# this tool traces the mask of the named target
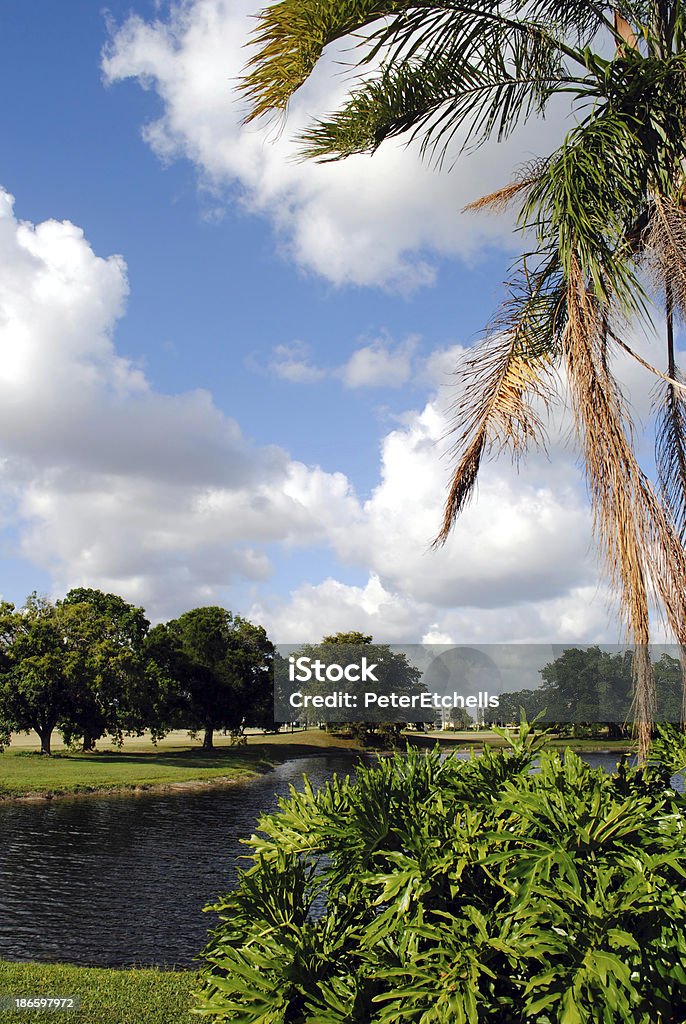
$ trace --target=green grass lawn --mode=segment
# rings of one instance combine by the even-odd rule
[[[123,791],[179,784],[207,783],[220,780],[241,781],[268,770],[271,765],[293,758],[315,754],[327,749],[357,751],[356,742],[316,729],[304,731],[266,736],[260,733],[249,735],[247,746],[231,747],[227,738],[218,736],[216,750],[211,753],[203,752],[198,743],[191,747],[186,733],[172,733],[156,747],[145,737],[127,739],[122,749],[104,750],[87,754],[71,753],[55,742],[53,757],[42,757],[36,740],[26,735],[16,737],[0,758],[0,800],[26,795],[65,795],[101,791]],[[480,748],[485,744],[502,745],[504,741],[490,732],[431,732],[424,734],[409,732],[404,736],[409,742],[424,747],[433,747],[437,741],[448,749]],[[633,749],[630,741],[551,739],[550,746],[554,748],[570,747],[577,752],[610,751],[619,753]]]
[[[126,742],[121,750],[108,750],[87,754],[71,753],[57,746],[53,757],[40,756],[32,742],[14,743],[0,757],[0,799],[28,795],[60,795],[100,791],[123,791],[139,788],[219,780],[242,781],[266,770],[274,763],[319,752],[323,748],[355,749],[355,745],[317,730],[273,736],[251,735],[247,746],[231,747],[222,736],[215,752],[205,753],[197,745],[191,748],[186,734],[176,734],[176,744],[168,740],[156,748],[148,741],[137,739]]]
[[[506,743],[499,735],[486,731],[432,731],[425,734],[408,732],[405,737],[412,743],[418,746],[431,747],[438,741],[442,747],[458,749],[462,748],[477,749],[484,746],[503,747]],[[619,755],[624,752],[633,753],[636,745],[629,739],[611,740],[603,737],[590,739],[563,737],[552,737],[548,740],[547,747],[553,750],[563,750],[568,748],[578,753],[609,752]]]
[[[0,996],[23,997],[40,996],[51,997],[80,997],[80,1009],[71,1011],[25,1009],[18,1012],[0,1008],[0,1024],[43,1024],[47,1021],[66,1024],[191,1024],[201,1019],[189,1012],[193,1002],[191,992],[197,982],[193,971],[164,971],[153,969],[119,970],[95,968],[83,968],[60,964],[13,963],[0,961]]]

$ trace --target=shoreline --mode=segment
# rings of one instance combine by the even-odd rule
[[[333,752],[357,755],[361,750],[350,744],[310,742],[256,742],[238,752],[227,753],[233,748],[217,748],[203,766],[189,766],[189,762],[204,756],[196,749],[169,752],[164,758],[171,770],[177,760],[180,772],[193,772],[190,778],[161,778],[137,779],[135,771],[130,773],[132,777],[105,781],[79,782],[77,776],[82,758],[58,756],[55,760],[61,764],[69,763],[67,778],[55,779],[54,785],[27,786],[17,779],[13,788],[0,791],[0,807],[15,804],[44,803],[56,800],[99,798],[141,797],[166,793],[172,794],[245,785],[269,773],[281,764],[294,759],[314,757]],[[131,751],[126,754],[106,750],[90,759],[104,767],[109,757],[119,760],[140,760],[141,775],[145,776],[145,757],[157,758],[159,751]],[[34,762],[35,766],[48,767],[48,759]],[[231,764],[234,757],[239,763]]]
[[[0,794],[0,805],[14,803],[47,802],[54,800],[91,798],[100,797],[144,796],[167,792],[180,792],[198,789],[221,788],[248,783],[273,770],[274,765],[267,765],[262,771],[256,770],[248,772],[236,777],[222,776],[206,779],[185,780],[173,782],[117,784],[110,786],[86,787],[74,790],[30,791],[14,794]]]
[[[241,763],[234,768],[229,764],[217,766],[228,770],[229,774],[220,774],[175,780],[171,778],[147,781],[117,781],[100,784],[75,783],[73,788],[60,786],[57,779],[54,788],[31,788],[0,792],[0,807],[13,804],[44,803],[55,800],[102,798],[141,797],[166,793],[173,794],[244,785],[269,773],[279,765],[294,759],[312,757],[333,752],[354,756],[365,755],[389,756],[393,751],[364,749],[348,742],[298,742],[292,743],[252,743],[244,750],[254,755],[250,764]],[[406,737],[411,745],[424,748],[438,744],[443,751],[462,754],[481,753],[486,746],[497,745],[482,741],[455,737],[438,736],[427,742],[428,737]],[[621,748],[605,744],[597,747],[580,743],[556,741],[546,749],[563,754],[567,748],[582,756],[587,753],[605,756],[630,757],[635,753],[630,744],[622,744]],[[131,756],[141,756],[138,752],[131,751]],[[105,758],[113,752],[103,752]],[[186,756],[192,752],[184,751]]]

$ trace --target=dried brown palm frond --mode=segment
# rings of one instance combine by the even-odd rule
[[[686,531],[686,400],[684,396],[680,371],[676,365],[673,310],[674,306],[674,289],[672,280],[666,277],[665,289],[668,383],[663,387],[658,403],[656,443],[656,463],[663,501],[672,516],[682,547]]]
[[[653,198],[653,209],[645,236],[645,256],[648,268],[657,290],[664,294],[665,282],[669,282],[672,294],[672,305],[686,319],[686,214],[675,200],[655,194]]]
[[[496,447],[509,447],[516,459],[530,444],[543,444],[545,439],[540,417],[532,405],[532,398],[537,397],[545,404],[553,397],[549,378],[550,362],[544,355],[531,360],[521,351],[521,341],[516,332],[491,337],[468,354],[459,370],[461,394],[453,410],[455,421],[460,424],[460,434],[451,452],[459,461],[452,480],[445,508],[441,530],[434,544],[439,545],[445,542],[458,516],[471,496],[483,455]]]
[[[604,317],[586,287],[578,262],[572,259],[568,288],[568,322],[562,343],[578,433],[583,449],[596,529],[611,580],[618,594],[629,639],[637,645],[634,661],[634,714],[641,755],[647,751],[655,709],[654,681],[648,652],[650,595],[661,601],[667,624],[680,644],[686,643],[686,556],[672,517],[659,500],[652,485],[639,466],[630,441],[631,426],[620,391],[604,358]]]
[[[535,179],[511,182],[502,188],[471,202],[464,207],[462,212],[466,212],[479,211],[486,208],[490,208],[496,210],[501,210],[507,207],[511,201],[513,199],[520,194],[522,190],[528,188],[534,183]]]
[[[673,387],[676,392],[682,395],[686,395],[686,380],[677,372],[673,378],[659,370],[641,356],[633,349],[612,329],[608,328],[608,338],[615,342],[619,347],[641,365],[645,369],[658,378]]]
[[[637,467],[627,433],[628,424],[620,392],[604,357],[604,316],[586,287],[577,258],[573,256],[570,262],[567,305],[567,325],[563,337],[563,349],[578,437],[583,448],[586,472],[593,510],[594,527],[599,538],[612,584],[618,593],[629,638],[637,645],[637,652],[647,648],[650,628],[644,528],[641,506],[637,500]],[[641,750],[645,750],[653,719],[654,687],[650,660],[640,654],[634,660],[634,713]]]
[[[533,400],[546,408],[555,397],[553,366],[557,353],[557,322],[563,293],[559,290],[554,261],[546,261],[531,273],[525,257],[510,283],[510,297],[491,324],[485,341],[467,354],[456,372],[461,390],[451,412],[458,437],[450,453],[457,461],[445,505],[442,526],[433,546],[439,546],[445,542],[457,518],[471,497],[483,456],[495,449],[509,448],[516,461],[530,445],[545,445],[545,433]]]
[[[502,188],[481,197],[468,204],[463,208],[462,212],[469,212],[478,211],[488,208],[498,211],[505,209],[510,203],[515,198],[524,190],[531,188],[539,179],[543,171],[547,165],[547,161],[532,161],[520,169],[515,179]]]
[[[614,28],[617,36],[624,40],[622,44],[618,44],[618,50],[638,50],[638,45],[636,37],[630,24],[616,8],[614,14]]]

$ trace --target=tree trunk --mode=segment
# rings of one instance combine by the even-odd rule
[[[36,727],[35,730],[39,735],[41,742],[41,749],[40,753],[47,756],[51,756],[51,737],[54,727],[50,726],[40,727]]]
[[[82,749],[84,753],[95,750],[95,741],[93,737],[89,732],[85,732],[83,736]]]
[[[202,750],[213,750],[213,737],[214,727],[207,725],[205,728]]]

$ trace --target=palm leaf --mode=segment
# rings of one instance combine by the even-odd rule
[[[284,110],[291,96],[308,78],[328,44],[364,27],[377,19],[394,14],[410,6],[410,0],[282,0],[260,11],[251,42],[260,49],[248,62],[241,89],[252,106],[246,120],[251,120],[271,110]]]
[[[477,146],[493,136],[501,140],[533,113],[540,114],[553,90],[570,80],[563,67],[559,53],[545,36],[532,32],[506,34],[501,24],[488,18],[478,36],[480,45],[475,53],[461,31],[451,46],[444,46],[439,56],[430,48],[406,60],[385,65],[378,74],[353,91],[345,105],[328,119],[318,121],[302,134],[303,156],[321,159],[340,159],[355,153],[374,151],[385,139],[407,134],[411,139],[421,136],[421,154],[432,153],[439,164],[458,131],[463,149],[471,144]]]
[[[514,180],[502,188],[481,197],[469,203],[463,208],[463,212],[475,212],[485,209],[501,210],[507,208],[514,199],[521,196],[523,191],[529,191],[541,178],[547,165],[547,161],[533,161],[520,169]]]
[[[675,389],[672,384],[665,384],[660,387],[658,402],[658,410],[656,440],[656,463],[662,497],[674,520],[677,531],[682,542],[686,532],[686,400],[683,394]],[[682,374],[678,374],[678,380],[686,384],[686,380]]]
[[[563,346],[578,435],[582,446],[596,529],[605,558],[609,577],[617,593],[630,640],[636,642],[634,710],[643,754],[649,739],[654,710],[654,688],[648,648],[650,629],[649,605],[652,592],[662,601],[667,622],[680,644],[686,642],[686,609],[683,598],[686,588],[686,558],[672,520],[660,503],[651,484],[639,466],[631,443],[631,426],[620,391],[608,367],[604,352],[604,313],[584,282],[579,262],[572,260],[568,291],[568,323]]]
[[[640,730],[639,739],[643,749],[648,738],[654,710],[654,687],[649,657],[645,658],[650,632],[648,583],[644,568],[647,554],[641,514],[640,491],[641,474],[635,462],[620,391],[606,366],[603,311],[585,284],[579,260],[573,256],[570,261],[567,304],[568,320],[563,342],[565,361],[578,437],[583,448],[585,469],[592,503],[595,530],[598,534],[610,578],[620,597],[620,607],[625,616],[629,635],[643,654],[634,659],[635,675],[634,714]]]
[[[520,282],[515,277],[512,298],[491,328],[492,333],[483,344],[468,354],[458,372],[461,394],[453,409],[453,415],[459,435],[451,453],[457,460],[444,510],[443,524],[434,544],[439,545],[445,542],[457,518],[471,497],[483,456],[496,448],[508,447],[516,459],[532,444],[544,444],[545,436],[540,417],[533,405],[534,398],[548,406],[555,398],[551,373],[556,352],[556,313],[558,298],[554,291],[546,293],[543,288],[550,275],[548,269],[532,282],[528,277],[524,266]]]
[[[665,281],[669,282],[674,307],[681,313],[682,317],[686,317],[686,216],[676,199],[654,193],[649,226],[645,233],[645,259],[654,282],[661,294],[664,290]]]
[[[527,193],[520,218],[522,226],[535,228],[541,244],[550,244],[551,237],[557,240],[560,261],[565,275],[569,279],[572,262],[579,260],[582,276],[590,278],[597,296],[605,299],[611,294],[626,315],[646,316],[647,300],[635,268],[627,258],[626,236],[642,203],[645,173],[636,157],[638,142],[634,120],[609,111],[588,125],[581,125],[569,132],[560,148],[549,160],[538,180]]]

